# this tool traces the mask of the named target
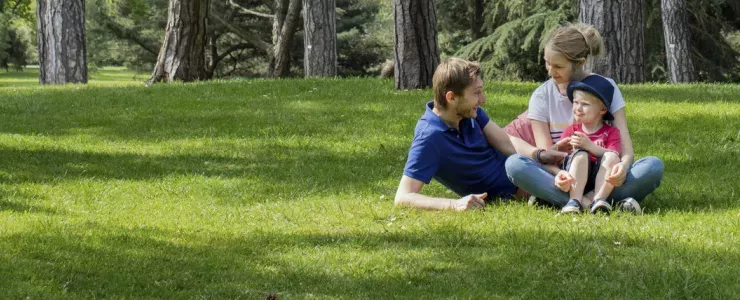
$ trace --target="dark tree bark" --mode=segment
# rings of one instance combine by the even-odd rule
[[[606,54],[602,57],[596,57],[590,66],[593,72],[612,78],[621,83],[637,83],[645,81],[645,68],[644,13],[644,0],[625,0],[621,1],[605,0],[580,0],[580,7],[579,20],[584,23],[593,25],[601,34],[604,40]]]
[[[161,81],[170,82],[177,80],[187,81],[207,80],[206,63],[206,22],[210,0],[169,0],[168,19],[164,39],[152,74],[146,85]]]
[[[437,36],[436,11],[434,1],[430,0],[393,0],[394,15],[394,52],[395,64],[394,68],[395,84],[396,89],[413,89],[431,87],[433,74],[440,61]]]
[[[273,54],[270,59],[268,77],[284,77],[289,75],[290,65],[290,48],[297,28],[301,7],[301,0],[275,0],[275,12],[273,26]]]
[[[39,80],[40,84],[87,83],[88,78],[86,58],[85,23],[85,0],[38,0],[37,5],[37,31],[40,74]]]
[[[306,77],[331,77],[336,76],[337,72],[336,29],[336,7],[335,0],[303,0],[304,26],[304,30],[305,36],[304,41],[305,47],[304,64]]]
[[[695,71],[691,51],[692,47],[685,0],[661,0],[661,8],[667,64],[670,83],[691,82],[696,80]]]
[[[484,21],[483,15],[484,11],[484,0],[471,0],[472,15],[471,22],[471,33],[474,39],[478,39],[484,36],[482,28]]]

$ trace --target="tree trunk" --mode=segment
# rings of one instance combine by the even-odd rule
[[[395,64],[394,68],[395,84],[396,89],[411,89],[431,87],[433,74],[440,61],[439,55],[437,35],[436,13],[434,1],[430,0],[393,0],[394,32],[394,52]]]
[[[691,50],[691,34],[689,30],[686,6],[685,0],[661,0],[662,23],[663,23],[665,47],[669,78],[671,83],[686,82],[691,82],[696,80]]]
[[[621,83],[636,83],[645,81],[645,68],[644,13],[644,0],[625,0],[621,1],[603,0],[580,0],[580,7],[579,20],[584,23],[593,25],[601,34],[604,40],[606,54],[602,57],[596,57],[593,62],[588,65],[594,72],[612,78]]]
[[[335,0],[303,0],[305,44],[305,49],[304,64],[306,77],[333,77],[337,75],[336,26]]]
[[[85,0],[38,0],[37,5],[37,30],[40,76],[38,81],[42,84],[87,83],[88,77],[87,72],[85,30]]]
[[[207,38],[206,55],[206,63],[205,61],[206,69],[206,78],[213,78],[218,61],[217,62],[218,57],[218,53],[217,42],[219,35],[215,34],[214,32],[209,33]],[[209,28],[214,28],[209,25],[208,24]]]
[[[301,0],[275,0],[275,13],[273,25],[273,54],[270,58],[268,77],[284,77],[289,75],[290,67],[290,48],[292,44],[294,35],[297,28],[301,7]]]
[[[484,11],[484,0],[471,0],[472,15],[471,22],[471,33],[474,39],[478,39],[483,37],[484,35],[482,31],[482,28],[484,21],[483,15]]]
[[[161,81],[170,82],[177,80],[188,81],[204,80],[209,79],[206,70],[206,22],[210,0],[169,0],[168,19],[164,39],[152,74],[146,85]]]

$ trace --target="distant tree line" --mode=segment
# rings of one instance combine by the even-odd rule
[[[626,83],[652,81],[683,82],[703,81],[740,82],[740,0],[636,0],[614,1],[577,0],[190,0],[0,0],[0,67],[21,70],[26,64],[38,64],[41,70],[40,83],[86,82],[88,69],[109,65],[119,65],[152,72],[148,83],[177,80],[188,81],[228,77],[361,76],[376,75],[383,69],[395,78],[396,88],[422,88],[431,85],[431,75],[441,58],[457,56],[480,61],[487,79],[542,81],[546,78],[542,58],[543,45],[552,29],[568,22],[584,22],[594,25],[604,35],[607,54],[591,63],[593,70]]]

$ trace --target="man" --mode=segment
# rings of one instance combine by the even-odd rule
[[[507,177],[504,167],[506,158],[520,150],[520,153],[539,153],[539,160],[550,161],[562,158],[566,154],[555,151],[538,151],[529,145],[531,149],[515,149],[506,133],[487,116],[479,106],[486,102],[479,64],[458,58],[450,58],[440,63],[433,76],[434,101],[427,102],[425,112],[418,122],[406,165],[395,198],[395,204],[411,206],[419,208],[443,210],[447,209],[464,210],[484,207],[486,199],[499,197],[507,199],[517,195],[524,195]],[[419,193],[424,185],[429,183],[433,178],[463,198],[456,199],[434,198]]]

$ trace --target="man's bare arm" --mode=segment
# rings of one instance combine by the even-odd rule
[[[507,133],[494,122],[489,120],[488,124],[483,128],[483,132],[489,144],[507,157],[517,152]]]
[[[394,204],[398,206],[410,206],[423,209],[438,210],[445,210],[449,209],[460,210],[465,210],[475,208],[481,208],[485,205],[484,200],[487,194],[469,195],[460,199],[436,198],[423,195],[419,193],[424,185],[424,182],[418,180],[404,175],[401,180],[395,196]]]

